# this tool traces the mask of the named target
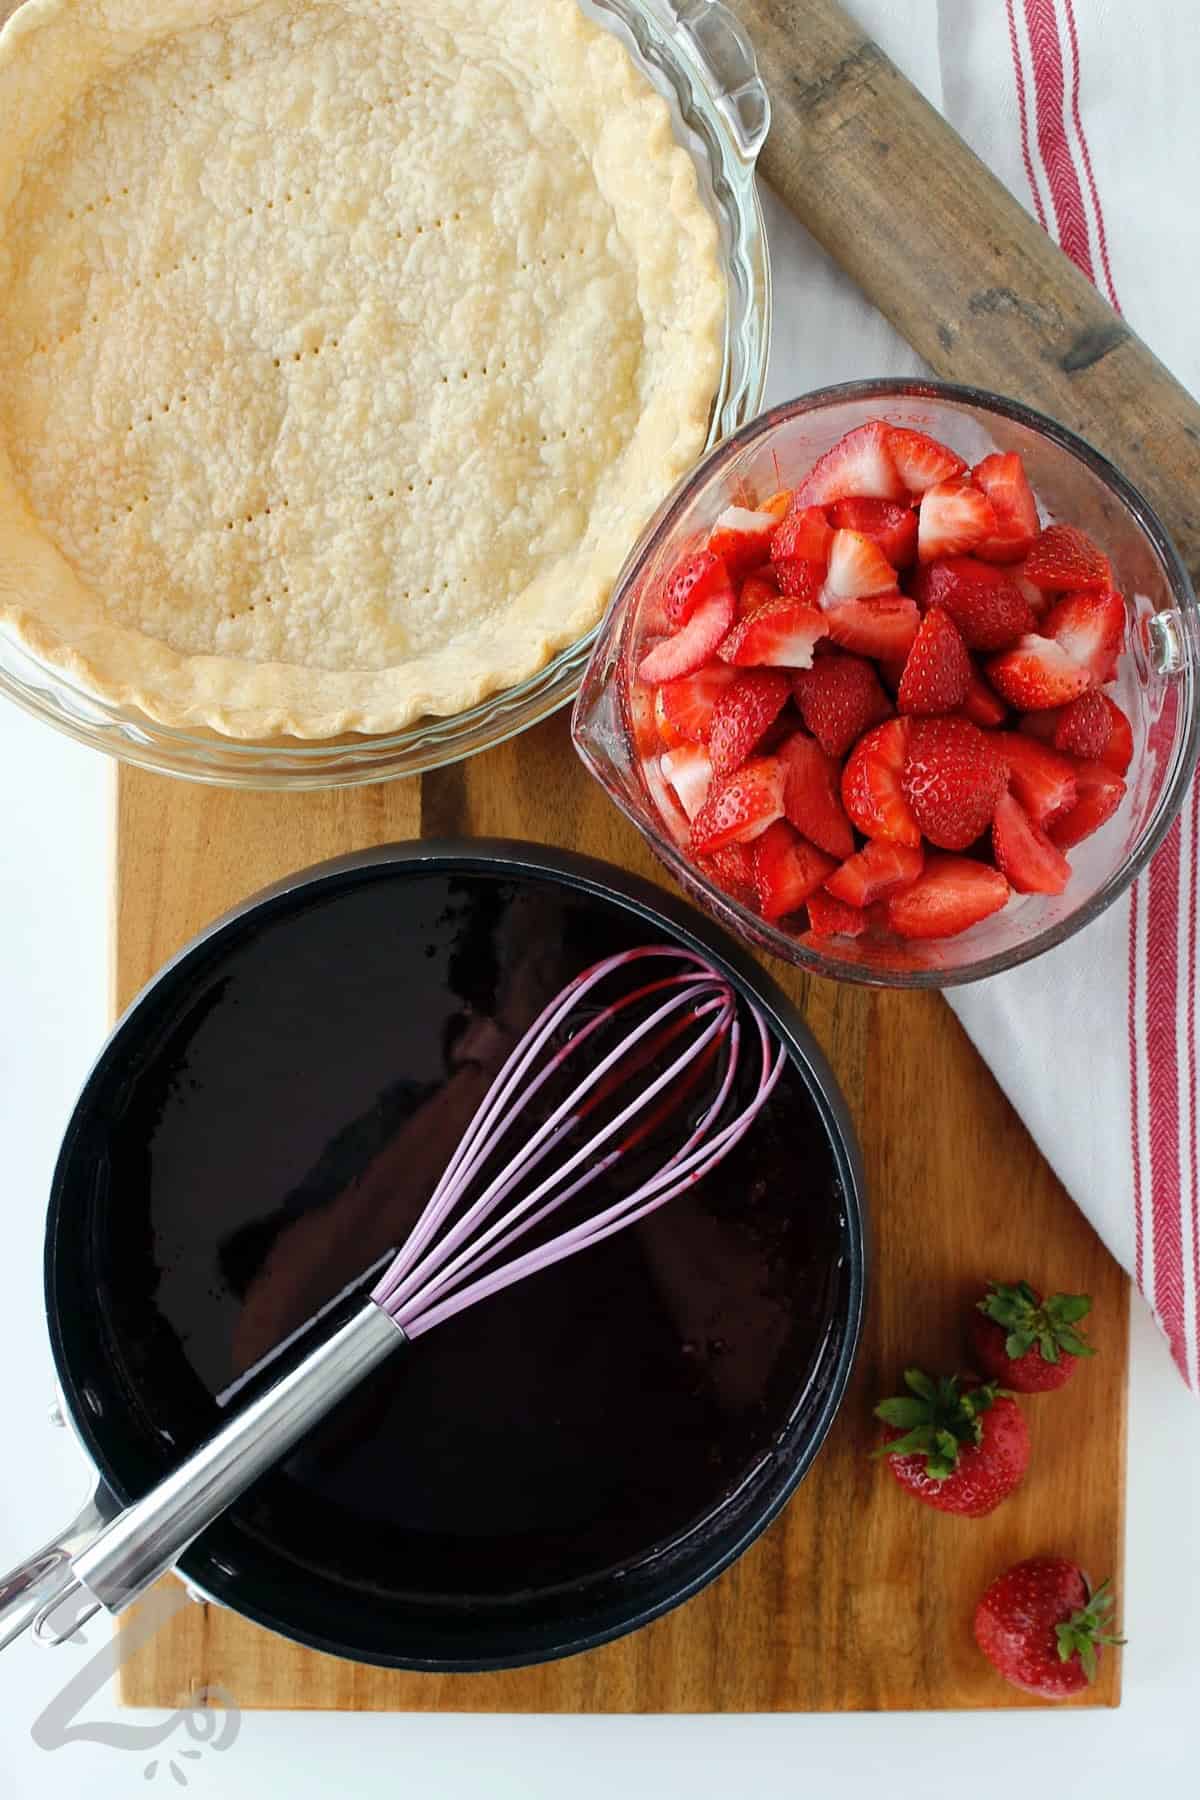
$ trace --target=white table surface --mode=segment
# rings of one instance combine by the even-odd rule
[[[1124,1705],[1116,1712],[612,1719],[247,1714],[231,1747],[182,1764],[192,1792],[248,1800],[269,1785],[298,1800],[338,1790],[365,1797],[416,1793],[424,1800],[590,1800],[618,1792],[635,1800],[716,1800],[737,1793],[925,1796],[955,1783],[980,1800],[1010,1800],[1015,1785],[1103,1800],[1188,1777],[1170,1791],[1196,1792],[1192,1707],[1200,1697],[1195,1623],[1200,1615],[1200,1410],[1176,1374],[1144,1308],[1135,1300],[1131,1409]],[[54,1385],[40,1297],[41,1234],[48,1184],[61,1130],[106,1027],[110,766],[0,703],[0,1134],[9,1160],[3,1203],[7,1226],[0,1312],[0,1569],[22,1557],[68,1518],[83,1490],[82,1462],[70,1438],[46,1422]],[[0,1797],[89,1795],[89,1800],[175,1789],[166,1762],[190,1740],[178,1731],[159,1749],[80,1742],[45,1751],[31,1741],[32,1722],[105,1639],[93,1626],[88,1648],[45,1652],[20,1642],[0,1660]],[[778,283],[770,399],[839,379],[905,368],[886,330],[827,270],[821,255],[776,207],[768,207]],[[843,364],[815,366],[806,350],[813,305],[849,309],[859,316]],[[104,1689],[80,1713],[87,1723],[152,1725],[167,1715],[120,1713]],[[893,54],[904,61],[906,0],[895,0]],[[149,1784],[143,1776],[152,1755],[161,1765]]]

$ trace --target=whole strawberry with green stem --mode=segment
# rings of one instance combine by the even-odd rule
[[[1096,1677],[1102,1646],[1120,1646],[1125,1640],[1110,1633],[1113,1600],[1107,1580],[1092,1592],[1079,1566],[1062,1556],[1031,1557],[1009,1569],[989,1586],[975,1611],[974,1630],[977,1644],[1001,1675],[1014,1686],[1045,1699],[1060,1700],[1084,1690]]]
[[[1079,1359],[1096,1353],[1076,1327],[1091,1312],[1091,1296],[1054,1294],[1044,1300],[1028,1282],[1020,1281],[1010,1285],[991,1283],[971,1316],[969,1334],[972,1350],[982,1372],[1021,1394],[1059,1390],[1070,1378]]]
[[[888,1429],[884,1442],[873,1454],[886,1457],[892,1474],[902,1487],[936,1509],[969,1517],[981,1517],[991,1512],[1020,1485],[1029,1464],[1030,1444],[1026,1423],[1014,1400],[994,1383],[973,1383],[952,1375],[934,1380],[918,1369],[905,1370],[906,1394],[882,1401],[874,1411]]]

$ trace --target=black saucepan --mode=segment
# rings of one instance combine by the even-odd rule
[[[610,950],[665,938],[702,950],[767,1011],[791,1058],[768,1112],[720,1171],[651,1221],[452,1320],[376,1372],[186,1552],[179,1569],[205,1595],[290,1638],[349,1658],[426,1670],[480,1670],[563,1656],[628,1632],[696,1592],[730,1563],[780,1510],[814,1458],[840,1403],[858,1342],[865,1290],[861,1174],[850,1124],[827,1067],[785,997],[714,927],[677,900],[606,865],[524,844],[404,843],[301,872],[211,927],[158,975],[115,1030],[78,1100],[55,1171],[44,1268],[49,1326],[66,1410],[111,1502],[135,1499],[202,1440],[292,1337],[302,1351],[361,1291],[406,1231],[509,1040],[567,977]]]

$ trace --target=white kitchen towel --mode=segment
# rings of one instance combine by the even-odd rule
[[[1200,215],[1195,176],[1200,159],[1200,24],[1194,0],[1158,0],[1141,7],[1111,0],[847,0],[853,14],[1191,391],[1200,391],[1200,335],[1195,324],[1200,268]],[[1015,972],[953,992],[949,1001],[1060,1178],[1149,1301],[1185,1379],[1200,1391],[1200,1152],[1196,1101],[1197,861],[1200,844],[1200,782],[1162,847],[1131,892],[1071,942]],[[772,402],[833,381],[920,369],[912,351],[767,193],[778,294],[769,398]],[[1047,1278],[1070,1285],[1070,1270],[1047,1270]]]

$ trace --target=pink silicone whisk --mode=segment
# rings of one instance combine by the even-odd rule
[[[703,956],[679,946],[651,945],[610,955],[579,974],[551,1001],[515,1045],[481,1102],[416,1224],[362,1307],[347,1323],[250,1404],[64,1567],[63,1582],[33,1624],[42,1641],[59,1642],[101,1608],[117,1614],[169,1567],[198,1534],[387,1356],[470,1306],[635,1224],[702,1180],[738,1145],[772,1094],[787,1060],[762,1017]],[[517,1247],[597,1180],[616,1175],[634,1150],[652,1143],[701,1088],[707,1075],[711,1082],[696,1119],[626,1191],[583,1219]],[[606,1000],[598,989],[630,970],[639,978]],[[550,1110],[522,1137],[522,1124],[539,1094]],[[547,1085],[567,1074],[575,1082],[557,1101]],[[740,1073],[747,1099],[734,1098]]]

